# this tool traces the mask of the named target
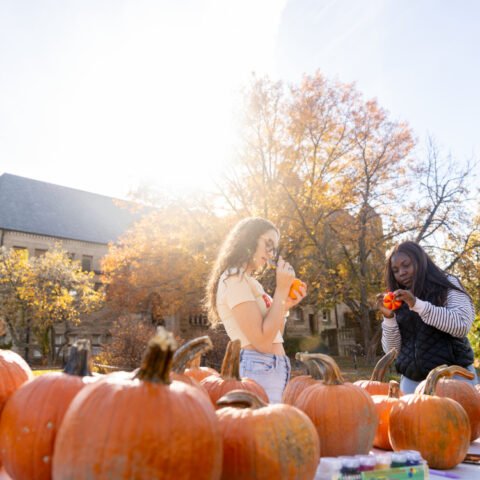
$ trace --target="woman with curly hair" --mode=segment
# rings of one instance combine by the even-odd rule
[[[300,302],[307,293],[302,285],[296,292],[296,299],[292,299],[288,294],[295,276],[294,268],[280,256],[277,261],[276,274],[276,287],[272,298],[265,292],[262,286],[253,276],[254,272],[261,270],[268,261],[276,257],[279,241],[279,230],[269,221],[260,217],[250,217],[242,220],[230,231],[220,250],[209,279],[206,295],[206,304],[212,325],[222,322],[231,341],[239,339],[241,343],[240,376],[253,378],[264,387],[271,403],[280,402],[283,391],[290,377],[290,363],[283,347],[283,335],[286,318],[289,309]]]

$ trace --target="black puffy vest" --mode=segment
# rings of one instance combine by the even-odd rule
[[[424,323],[416,312],[410,310],[405,301],[395,313],[401,336],[401,348],[395,363],[397,371],[411,380],[420,381],[424,379],[433,368],[443,364],[460,366],[465,368],[473,363],[474,355],[467,336],[460,339]]]

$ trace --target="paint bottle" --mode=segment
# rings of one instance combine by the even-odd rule
[[[339,458],[341,461],[341,467],[340,471],[342,480],[355,480],[361,478],[361,474],[359,470],[360,464],[359,459],[353,456],[340,456]]]
[[[317,468],[315,480],[330,480],[336,476],[340,476],[341,466],[341,460],[336,457],[322,457]]]
[[[359,469],[360,472],[365,471],[370,471],[375,469],[376,463],[376,459],[375,455],[355,455],[356,459],[357,457],[360,462]]]
[[[392,452],[391,457],[391,468],[393,468],[402,467],[406,465],[406,456],[405,452]]]
[[[376,462],[375,468],[376,470],[385,469],[389,469],[391,465],[391,454],[390,452],[386,452],[384,453],[379,453],[375,454]]]
[[[422,459],[423,460],[421,455],[419,451],[411,450],[407,450],[402,452],[406,454],[406,466],[417,465],[421,464]]]

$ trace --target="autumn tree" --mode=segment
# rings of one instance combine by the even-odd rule
[[[109,245],[109,251],[102,262],[103,280],[106,284],[107,300],[109,308],[117,315],[128,313],[139,314],[155,325],[163,325],[166,315],[173,315],[182,307],[198,308],[203,297],[206,280],[214,253],[225,231],[222,220],[198,202],[194,205],[178,199],[172,201],[164,199],[148,215],[144,216],[134,227],[120,238],[116,245]]]
[[[93,272],[83,272],[79,263],[71,261],[66,251],[56,244],[55,249],[38,258],[28,258],[28,250],[17,250],[2,248],[0,255],[0,312],[6,323],[11,337],[17,348],[23,348],[25,358],[29,361],[29,352],[34,345],[39,347],[44,360],[54,363],[57,358],[54,330],[55,325],[63,323],[67,331],[80,320],[81,315],[90,312],[102,304],[102,295],[94,289]]]

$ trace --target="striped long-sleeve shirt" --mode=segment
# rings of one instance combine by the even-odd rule
[[[470,330],[475,317],[475,312],[473,304],[470,298],[465,294],[457,290],[449,289],[444,307],[435,306],[429,302],[421,300],[417,298],[415,304],[411,309],[419,315],[423,322],[455,337],[462,338],[466,336]],[[385,353],[396,347],[399,352],[401,345],[401,334],[395,317],[390,319],[385,317],[382,323],[382,347]],[[449,281],[457,286],[461,287],[457,278],[453,276],[448,276]]]

